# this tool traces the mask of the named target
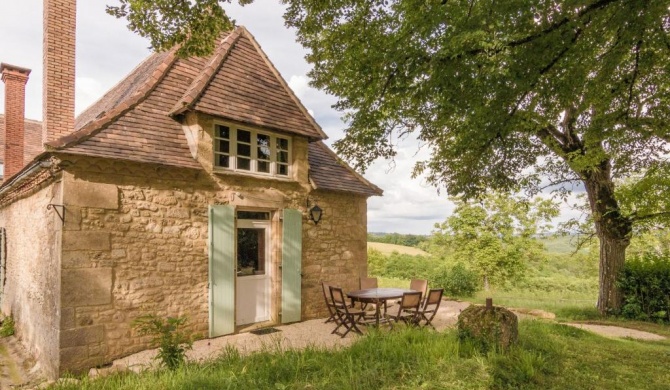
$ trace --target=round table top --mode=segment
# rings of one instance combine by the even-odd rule
[[[409,292],[413,292],[414,290],[395,288],[373,288],[369,289],[358,290],[352,291],[347,294],[350,298],[362,299],[381,300],[388,299],[401,298],[404,293]]]

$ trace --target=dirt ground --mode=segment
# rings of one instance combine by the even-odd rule
[[[564,323],[564,324],[593,332],[606,337],[625,338],[630,338],[642,340],[648,340],[657,341],[664,340],[667,338],[653,333],[633,329],[614,326],[599,325],[575,323]]]

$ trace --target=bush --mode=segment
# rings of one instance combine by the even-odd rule
[[[443,288],[446,295],[457,296],[471,296],[480,289],[479,277],[476,273],[468,269],[461,263],[457,263],[450,268],[444,267],[434,275],[430,283],[438,288]]]
[[[647,254],[628,260],[625,264],[618,281],[619,286],[622,290],[624,302],[622,308],[621,315],[627,318],[640,320],[670,322],[670,259],[668,255]]]
[[[158,353],[155,359],[160,360],[162,366],[166,367],[171,370],[176,369],[184,363],[186,351],[192,349],[192,338],[190,337],[180,329],[186,322],[186,317],[169,317],[165,320],[155,315],[146,315],[139,317],[133,321],[133,326],[143,335],[149,335],[153,337],[152,342],[153,346],[158,346]]]
[[[403,279],[407,280],[417,278],[430,279],[433,274],[435,268],[439,267],[442,262],[432,257],[416,256],[394,252],[387,256],[374,249],[368,249],[368,274],[381,277]]]
[[[9,316],[4,319],[1,323],[0,328],[0,337],[8,337],[14,335],[15,331],[15,324],[13,318],[14,317]]]

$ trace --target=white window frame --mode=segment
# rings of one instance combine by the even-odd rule
[[[290,179],[292,176],[292,165],[293,161],[292,150],[292,137],[264,130],[259,130],[253,127],[233,124],[224,122],[215,122],[213,128],[213,166],[216,171],[231,172],[268,177]],[[237,152],[238,140],[238,130],[250,132],[250,147],[251,151],[249,170],[238,168],[238,156]],[[264,172],[258,171],[258,148],[257,139],[258,135],[264,135],[270,137],[270,158],[269,162],[270,166],[269,172]],[[284,139],[288,141],[288,147],[286,151],[288,156],[286,164],[278,162],[279,143],[278,139]],[[218,126],[223,126],[229,128],[229,138],[227,139],[218,137]],[[218,165],[218,159],[219,155],[225,155],[229,156],[229,167],[225,167]],[[228,153],[218,151],[220,140],[226,140],[230,143]],[[278,173],[280,164],[287,166],[287,174],[283,175]]]

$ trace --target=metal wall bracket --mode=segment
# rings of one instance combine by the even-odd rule
[[[47,206],[47,210],[49,210],[54,209],[58,215],[64,225],[65,219],[65,205],[49,204]],[[58,208],[60,208],[60,212],[59,210]]]

